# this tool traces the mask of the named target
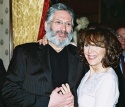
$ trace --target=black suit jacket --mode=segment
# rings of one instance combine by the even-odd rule
[[[0,59],[0,107],[4,107],[2,99],[1,92],[2,87],[5,80],[6,75],[6,71],[4,67],[2,59]]]
[[[39,43],[28,43],[16,47],[14,50],[12,59],[9,66],[7,73],[8,73],[7,78],[7,79],[2,90],[2,95],[5,102],[8,107],[47,107],[48,105],[50,93],[54,90],[51,76],[52,70],[51,72],[50,62],[50,58],[49,54],[48,45],[43,46],[38,44]],[[78,81],[82,78],[78,78],[77,75],[81,73],[79,72],[82,72],[83,65],[77,52],[77,48],[75,46],[71,45],[67,46],[66,46],[68,54],[68,67],[69,69],[68,82],[71,88],[71,90],[75,98],[75,102],[76,106],[77,107],[77,95],[76,91],[78,84],[77,85]]]
[[[119,85],[119,90],[120,94],[117,105],[115,106],[118,107],[125,107],[125,78],[123,76],[122,72],[120,68],[120,67],[119,65],[116,69],[115,67],[115,71],[118,77]]]

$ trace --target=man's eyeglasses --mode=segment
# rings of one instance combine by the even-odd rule
[[[125,35],[124,37],[121,35],[117,35],[117,38],[122,39],[124,39],[125,41]]]
[[[71,27],[73,25],[69,22],[63,22],[58,20],[56,21],[50,21],[53,23],[58,26],[62,26],[63,24],[67,27]]]

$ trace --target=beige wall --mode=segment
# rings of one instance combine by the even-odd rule
[[[0,58],[3,59],[4,64],[6,69],[8,68],[9,63],[12,56],[13,45],[14,47],[16,46],[23,43],[37,41],[38,33],[41,19],[43,6],[44,2],[44,0],[12,0],[12,18],[13,16],[12,23],[13,26],[12,31],[11,33],[10,29],[10,7],[9,2],[10,0],[4,0],[0,0]]]
[[[10,33],[9,25],[10,21],[9,14],[10,16],[9,7],[9,0],[0,0],[0,58],[3,60],[5,68],[7,69],[8,67],[10,56],[9,52],[10,54],[10,42],[9,41],[11,36]]]
[[[44,0],[12,0],[12,14],[13,12],[12,16],[13,20],[12,19],[13,25],[13,37],[14,47],[20,44],[30,42],[36,42],[37,40],[39,28],[41,19],[43,6],[44,2]]]

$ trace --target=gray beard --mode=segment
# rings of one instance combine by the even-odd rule
[[[68,37],[67,35],[67,39],[66,37],[65,40],[60,41],[55,35],[59,32],[60,32],[62,31],[58,31],[54,33],[50,28],[50,27],[46,29],[46,37],[48,40],[49,41],[56,45],[56,46],[60,47],[64,47],[70,44],[71,41],[73,36],[73,32],[69,33],[67,33]]]

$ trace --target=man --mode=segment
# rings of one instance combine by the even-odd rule
[[[0,107],[4,107],[3,100],[2,102],[1,90],[3,86],[5,79],[6,75],[6,71],[4,66],[3,63],[2,59],[0,59]]]
[[[116,32],[117,34],[118,39],[120,42],[122,46],[123,50],[123,54],[125,54],[125,27],[120,27],[122,28],[118,28]]]
[[[118,107],[125,107],[125,76],[123,75],[124,73],[122,66],[123,68],[123,66],[121,62],[121,58],[120,61],[120,63],[118,67],[116,69],[115,67],[116,74],[117,72],[119,83],[119,90],[120,94],[118,102],[119,103],[115,106]],[[121,44],[123,51],[122,55],[124,55],[124,62],[125,60],[125,28],[123,27],[121,27],[116,30],[116,34],[118,39]]]
[[[74,14],[72,10],[66,6],[60,3],[54,5],[50,8],[48,12],[47,17],[45,24],[46,36],[49,42],[48,44],[44,46],[37,43],[29,43],[18,46],[14,49],[13,56],[8,69],[8,73],[6,81],[2,90],[2,95],[7,107],[65,107],[63,106],[68,107],[73,106],[77,107],[77,95],[76,91],[78,84],[82,76],[81,72],[83,67],[83,64],[77,52],[77,48],[75,46],[71,45],[70,44],[73,34],[72,35],[73,29]],[[72,92],[64,95],[60,94],[60,86],[65,83],[69,83]],[[54,91],[56,96],[50,96],[52,92],[56,87],[56,91]]]

